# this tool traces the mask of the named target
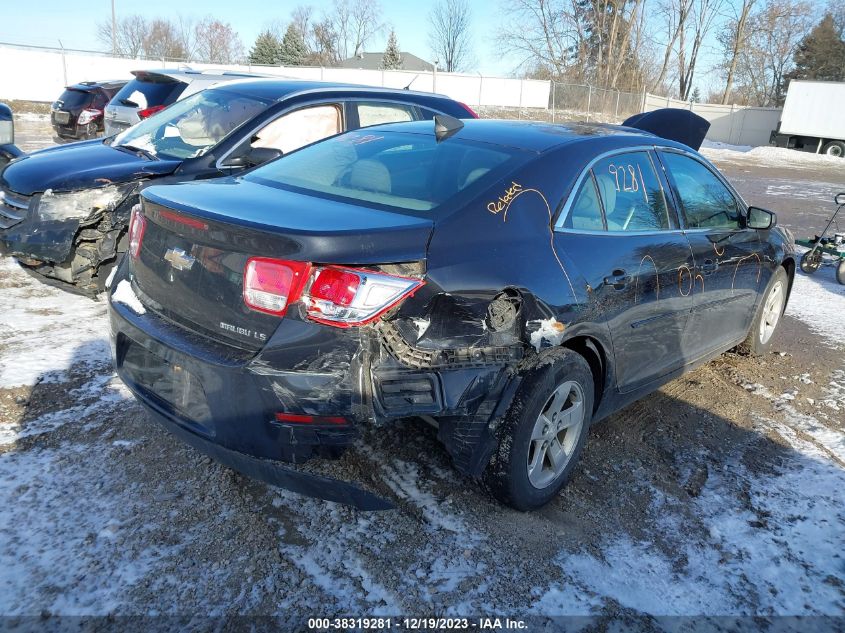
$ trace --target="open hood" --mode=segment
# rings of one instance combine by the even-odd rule
[[[662,138],[682,143],[696,150],[700,148],[710,126],[710,122],[698,115],[686,109],[670,108],[665,108],[637,114],[625,120],[622,125],[651,133]]]

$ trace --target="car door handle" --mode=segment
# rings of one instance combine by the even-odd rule
[[[702,272],[706,275],[708,275],[714,272],[718,269],[719,263],[715,261],[709,259],[704,261],[703,265],[701,267]]]
[[[626,271],[618,269],[613,271],[611,276],[605,277],[603,281],[605,285],[613,286],[616,290],[621,290],[625,288],[631,280],[631,277],[626,274]]]

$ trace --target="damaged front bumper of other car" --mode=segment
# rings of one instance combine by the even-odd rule
[[[137,182],[59,193],[50,190],[30,196],[21,195],[0,187],[0,252],[14,256],[27,269],[39,275],[45,281],[92,296],[101,290],[122,249],[121,240],[125,233],[132,206],[137,200]]]

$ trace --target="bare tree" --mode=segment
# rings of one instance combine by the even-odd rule
[[[184,57],[185,61],[192,61],[196,54],[197,41],[196,40],[196,21],[193,17],[187,16],[179,15],[173,23],[180,45],[184,52]]]
[[[112,24],[110,20],[97,23],[97,37],[101,44],[110,51],[115,52],[119,55],[133,58],[137,58],[144,53],[145,41],[148,36],[150,26],[146,19],[139,15],[128,15],[117,20],[113,51],[112,40]]]
[[[472,62],[471,14],[467,0],[439,0],[432,9],[429,15],[429,44],[434,55],[446,72],[459,72],[467,69]]]
[[[687,21],[690,27],[689,34],[692,40],[689,58],[686,57],[685,44],[687,40],[687,34],[686,29],[681,29],[678,52],[679,76],[679,97],[683,100],[688,100],[691,94],[694,75],[702,45],[713,26],[714,20],[719,13],[724,0],[692,0],[691,19]]]
[[[210,63],[231,64],[242,60],[244,53],[243,45],[238,35],[230,24],[222,22],[209,16],[196,23],[194,30],[194,35],[196,43],[196,55],[199,61]]]
[[[721,38],[727,49],[727,72],[725,88],[721,98],[721,104],[727,104],[731,94],[736,69],[740,54],[747,45],[749,33],[747,28],[749,16],[756,0],[742,0],[742,4],[738,12],[727,24]]]
[[[739,101],[750,105],[767,106],[777,106],[782,104],[785,94],[785,76],[790,69],[797,46],[812,27],[815,17],[815,8],[811,2],[791,0],[770,0],[748,18],[748,43],[738,58],[733,95]]]
[[[380,4],[375,0],[334,0],[331,12],[324,21],[327,28],[322,30],[324,35],[331,32],[334,40],[334,49],[341,60],[357,56],[364,51],[365,45],[382,29]]]
[[[184,46],[177,25],[166,19],[156,18],[150,21],[148,31],[144,43],[144,54],[148,57],[153,57],[159,59],[177,59],[181,60],[187,58],[187,51]]]
[[[663,49],[662,62],[658,75],[651,85],[649,89],[655,92],[664,86],[672,57],[676,44],[682,36],[687,27],[687,23],[691,10],[693,0],[663,0],[658,10],[658,15],[662,18],[658,20],[666,25],[665,35],[666,43]]]

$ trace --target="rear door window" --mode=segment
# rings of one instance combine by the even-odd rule
[[[250,146],[257,148],[270,148],[277,149],[286,154],[324,138],[337,134],[342,131],[342,119],[340,106],[336,104],[323,104],[304,108],[287,113],[269,123],[254,135]]]
[[[143,109],[158,105],[168,105],[176,101],[187,85],[182,82],[154,82],[135,79],[125,85],[115,96],[113,100],[119,105],[130,107],[137,107]]]
[[[605,230],[602,214],[602,210],[595,182],[592,173],[588,172],[572,202],[565,220],[562,226],[566,229],[600,231]]]
[[[608,231],[619,231],[623,232],[664,230],[673,228],[670,219],[664,193],[649,154],[643,151],[618,154],[598,161],[592,169],[604,208]]]
[[[360,127],[366,127],[374,125],[398,122],[412,121],[416,119],[415,109],[411,106],[400,104],[381,102],[357,102],[356,107]]]
[[[690,157],[674,152],[662,152],[661,157],[672,179],[674,188],[685,218],[687,228],[716,229],[736,230],[741,228],[740,209],[735,197],[716,175],[702,163]]]

